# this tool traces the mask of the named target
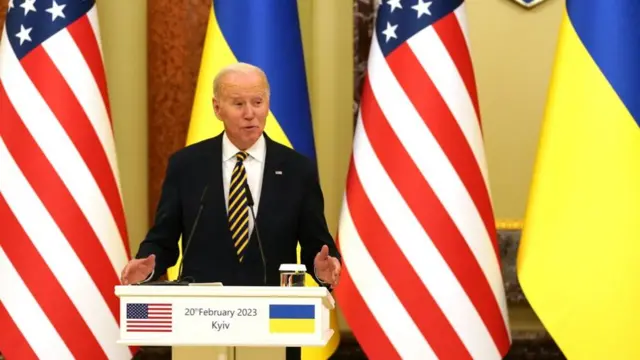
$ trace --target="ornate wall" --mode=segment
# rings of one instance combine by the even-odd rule
[[[155,212],[161,186],[169,155],[185,145],[186,138],[207,24],[211,4],[211,0],[194,0],[186,1],[164,0],[148,1],[148,67],[149,115],[148,128],[149,150],[149,213],[151,218]]]
[[[377,1],[373,0],[354,0],[354,82],[354,99],[353,103],[354,121],[357,120],[359,99],[364,78],[367,67],[368,55],[372,37],[375,14],[377,6]]]
[[[0,29],[3,29],[4,27],[5,16],[8,8],[8,1],[0,1]]]

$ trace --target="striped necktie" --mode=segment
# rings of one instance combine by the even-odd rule
[[[244,255],[244,251],[248,243],[249,237],[248,228],[249,230],[248,221],[249,219],[246,193],[247,177],[243,162],[249,155],[245,152],[237,152],[236,157],[237,161],[232,173],[229,194],[228,204],[229,224],[233,242],[240,262],[242,262]]]

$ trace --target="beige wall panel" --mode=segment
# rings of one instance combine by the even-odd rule
[[[467,0],[468,24],[484,129],[486,151],[496,218],[521,220],[524,215],[538,142],[539,132],[545,105],[564,0],[548,0],[530,11],[509,0]]]
[[[97,2],[104,61],[110,100],[121,187],[131,249],[134,254],[147,229],[147,79],[146,42],[147,44],[146,0],[111,0]],[[124,7],[128,11],[121,11]]]

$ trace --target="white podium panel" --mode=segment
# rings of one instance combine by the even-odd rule
[[[191,286],[167,286],[163,285],[133,286],[117,286],[115,290],[120,300],[120,344],[135,345],[170,346],[324,346],[333,334],[330,325],[330,311],[335,305],[333,298],[327,289],[319,287],[239,287],[205,286],[198,284]]]

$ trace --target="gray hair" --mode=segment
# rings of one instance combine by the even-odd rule
[[[222,81],[225,76],[234,73],[239,73],[243,74],[256,73],[263,79],[266,85],[267,98],[270,94],[270,88],[268,80],[266,75],[263,70],[256,66],[247,63],[239,62],[228,65],[224,67],[218,72],[214,78],[213,83],[213,97],[218,98]]]

